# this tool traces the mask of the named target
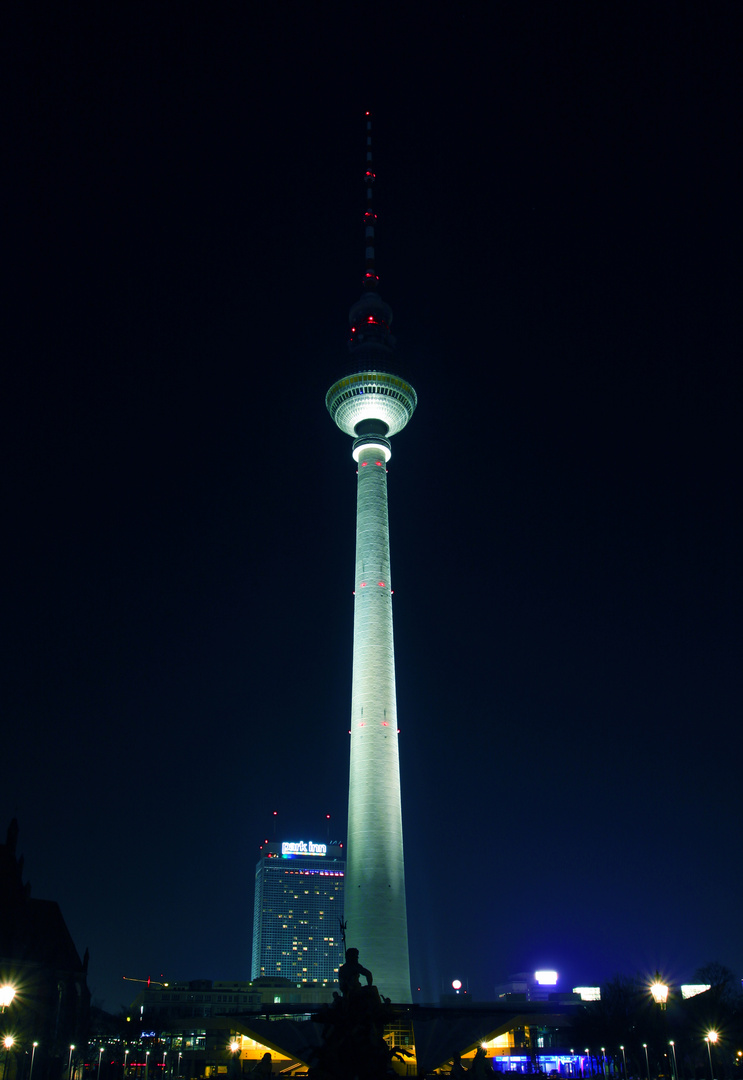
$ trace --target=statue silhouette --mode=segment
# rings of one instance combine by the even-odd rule
[[[315,1053],[309,1072],[309,1080],[348,1080],[349,1076],[361,1080],[384,1080],[391,1075],[391,1059],[409,1057],[409,1052],[399,1047],[389,1047],[384,1038],[385,1024],[394,1022],[396,1015],[389,999],[382,999],[373,983],[372,973],[360,964],[358,949],[350,948],[345,952],[346,962],[339,968],[338,977],[342,996],[334,992],[333,1005],[316,1016],[323,1021],[322,1044]],[[362,985],[361,978],[366,979],[366,985]]]
[[[345,953],[346,961],[339,969],[338,978],[341,991],[344,999],[362,990],[360,980],[361,975],[366,978],[368,987],[372,987],[373,979],[371,971],[361,965],[359,961],[359,950],[355,948],[348,948]]]

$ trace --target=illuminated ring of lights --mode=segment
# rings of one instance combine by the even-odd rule
[[[355,441],[352,448],[352,453],[354,460],[358,463],[363,454],[368,451],[377,453],[384,458],[385,463],[389,462],[391,455],[391,447],[388,441],[372,435],[373,436],[361,437]]]
[[[415,390],[403,380],[393,375],[377,371],[364,371],[339,380],[330,388],[326,396],[326,405],[335,423],[347,434],[356,435],[355,427],[364,420],[379,420],[385,425],[387,430],[379,433],[390,437],[403,429],[411,418],[417,404],[417,396]]]

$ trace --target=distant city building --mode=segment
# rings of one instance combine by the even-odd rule
[[[25,1057],[29,1047],[34,1047],[35,1080],[58,1075],[63,1064],[67,1063],[70,1045],[79,1045],[86,1042],[89,1018],[90,994],[87,985],[88,954],[81,960],[57,902],[32,898],[30,884],[23,882],[23,857],[17,856],[18,822],[13,818],[8,829],[6,842],[0,846],[0,971],[3,981],[17,992],[3,1014],[6,1031],[15,1038],[14,1048],[6,1050],[4,1080],[20,1078],[27,1067]]]
[[[534,972],[523,972],[512,975],[508,981],[495,987],[495,998],[519,998],[525,1001],[563,1001],[568,1003],[573,999],[577,1000],[578,991],[561,991],[558,986],[558,973],[551,970],[542,970]]]
[[[222,981],[201,979],[164,984],[154,984],[141,990],[132,1003],[131,1010],[138,1015],[145,1029],[157,1027],[166,1020],[170,1022],[196,1018],[226,1018],[262,1012],[267,1006],[315,1006],[328,1004],[332,997],[332,990],[326,986],[310,986],[283,978],[264,977],[251,981]]]
[[[344,911],[344,889],[345,863],[341,844],[298,840],[264,844],[256,867],[251,978],[255,981],[260,978],[284,978],[295,984],[317,984],[328,987],[337,983],[339,965],[344,961],[341,923]]]

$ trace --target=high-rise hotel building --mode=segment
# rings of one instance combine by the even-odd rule
[[[256,868],[251,979],[266,977],[282,977],[297,983],[317,983],[327,985],[337,983],[338,969],[344,958],[340,925],[343,914],[345,864],[342,847],[336,843],[317,843],[310,841],[286,841],[263,844]]]

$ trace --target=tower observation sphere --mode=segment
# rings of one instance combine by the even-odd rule
[[[366,115],[366,171],[367,207],[365,215],[366,265],[362,296],[351,308],[349,349],[354,365],[353,372],[333,383],[326,396],[326,406],[339,429],[353,438],[352,453],[357,465],[357,513],[347,859],[344,904],[347,946],[359,949],[361,962],[371,969],[380,993],[398,1003],[411,1002],[406,907],[394,655],[387,488],[387,465],[391,456],[391,438],[404,428],[416,409],[417,397],[412,385],[390,372],[394,340],[389,330],[393,312],[378,294],[374,255],[375,215],[372,208],[371,121]]]

